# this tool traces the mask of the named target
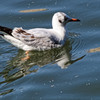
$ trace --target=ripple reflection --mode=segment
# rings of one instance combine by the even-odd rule
[[[25,56],[25,52],[24,52],[21,50],[19,50],[18,54],[9,61],[8,64],[2,72],[0,72],[0,75],[4,78],[3,80],[5,81],[1,81],[0,84],[13,82],[14,81],[26,75],[34,72],[34,73],[36,72],[42,67],[48,64],[57,64],[60,68],[61,66],[61,69],[67,68],[67,67],[77,61],[82,59],[85,55],[82,56],[76,59],[72,60],[72,56],[71,52],[72,48],[70,41],[67,41],[65,45],[61,48],[53,49],[54,50],[42,51],[36,51],[30,52],[30,57],[31,57],[30,59],[26,61],[22,61],[21,58],[23,58]]]

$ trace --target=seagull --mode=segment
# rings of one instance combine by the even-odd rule
[[[52,27],[51,29],[43,28],[36,28],[30,29],[26,30],[28,29],[24,29],[21,27],[16,27],[12,29],[7,27],[1,26],[0,27],[0,31],[5,33],[6,34],[1,33],[0,36],[4,39],[20,49],[24,50],[27,56],[26,57],[24,60],[27,60],[25,59],[29,58],[29,54],[28,56],[29,51],[36,50],[40,50],[38,51],[51,49],[53,48],[57,48],[63,46],[66,41],[68,37],[68,33],[66,29],[65,28],[66,24],[69,22],[77,22],[81,20],[78,19],[69,17],[68,15],[62,12],[58,12],[54,14],[52,20]]]

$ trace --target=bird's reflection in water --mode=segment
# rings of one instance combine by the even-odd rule
[[[3,77],[5,80],[1,82],[0,83],[0,84],[7,83],[11,82],[20,78],[24,76],[33,72],[37,72],[40,68],[47,64],[56,64],[63,69],[66,68],[71,64],[83,58],[84,56],[81,57],[75,60],[71,60],[71,56],[70,52],[72,48],[71,47],[70,41],[67,41],[65,45],[61,48],[54,49],[45,51],[36,51],[30,52],[30,59],[26,61],[22,61],[21,58],[25,57],[25,52],[24,52],[21,50],[19,50],[18,55],[17,53],[16,57],[14,57],[8,62],[8,66],[6,66],[6,68],[1,72],[0,73]]]

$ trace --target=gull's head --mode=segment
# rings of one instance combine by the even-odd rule
[[[69,16],[62,12],[59,12],[55,13],[52,20],[53,28],[56,26],[56,27],[59,26],[63,26],[63,27],[67,24],[65,23],[72,22],[76,22],[81,20],[78,19],[69,17]]]

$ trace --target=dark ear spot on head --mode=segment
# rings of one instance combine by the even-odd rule
[[[63,23],[61,22],[63,21],[59,20],[60,23]]]

